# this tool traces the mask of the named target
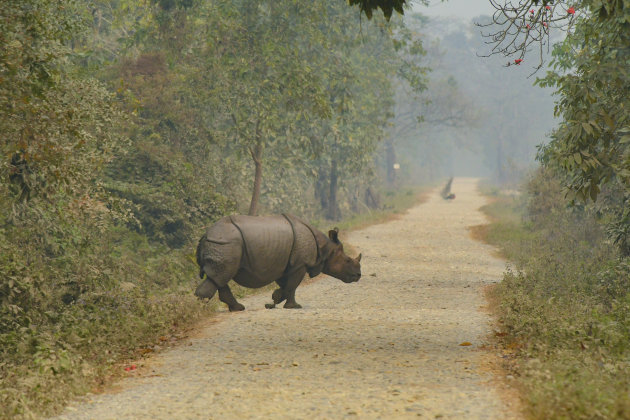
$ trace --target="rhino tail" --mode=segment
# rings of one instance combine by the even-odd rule
[[[203,269],[202,260],[202,246],[205,239],[205,234],[200,240],[197,247],[196,252],[196,260],[199,266],[199,275],[200,279],[203,279],[205,273]]]

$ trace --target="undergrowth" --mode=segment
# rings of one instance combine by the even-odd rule
[[[546,173],[540,173],[528,183],[525,194],[517,198],[504,196],[487,188],[483,191],[494,199],[483,210],[493,221],[483,233],[489,243],[499,246],[512,265],[506,272],[502,282],[492,291],[499,302],[502,346],[517,350],[513,368],[524,391],[528,416],[537,419],[599,419],[630,418],[630,285],[630,260],[622,257],[605,234],[602,217],[593,206],[568,205],[558,183]]]

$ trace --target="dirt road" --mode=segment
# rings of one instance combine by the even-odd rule
[[[443,201],[435,191],[427,202],[412,209],[400,219],[352,233],[345,239],[363,254],[362,266],[363,278],[357,283],[347,285],[329,277],[297,289],[297,301],[305,307],[301,310],[263,309],[270,296],[256,296],[242,300],[247,309],[240,313],[221,313],[194,339],[154,357],[133,376],[123,381],[119,392],[87,397],[85,402],[69,407],[60,418],[69,419],[293,419],[384,418],[505,419],[518,417],[497,387],[497,381],[486,367],[487,359],[495,357],[480,347],[491,330],[489,317],[483,310],[482,286],[499,280],[505,263],[492,256],[492,247],[471,240],[467,227],[484,223],[486,218],[477,210],[486,202],[476,191],[476,180],[456,179],[451,187],[458,197],[452,202]]]

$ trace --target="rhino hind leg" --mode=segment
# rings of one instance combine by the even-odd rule
[[[218,289],[219,293],[219,299],[223,302],[227,304],[230,312],[238,311],[242,311],[246,308],[242,304],[238,302],[232,293],[230,287],[226,285]]]
[[[207,277],[203,282],[199,284],[195,291],[195,296],[201,299],[211,299],[214,295],[216,293],[217,289],[216,285]]]
[[[200,276],[205,275],[205,280],[199,285],[195,291],[195,295],[201,299],[211,299],[218,289],[225,286],[235,273],[225,270],[221,271],[215,270],[216,264],[212,261],[207,261],[200,270]]]

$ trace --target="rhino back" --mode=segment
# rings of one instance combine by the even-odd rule
[[[249,287],[258,287],[276,280],[280,278],[286,269],[294,242],[292,227],[283,216],[234,216],[233,221],[240,230],[244,240],[244,257],[241,262],[241,271],[236,279],[240,283]]]

